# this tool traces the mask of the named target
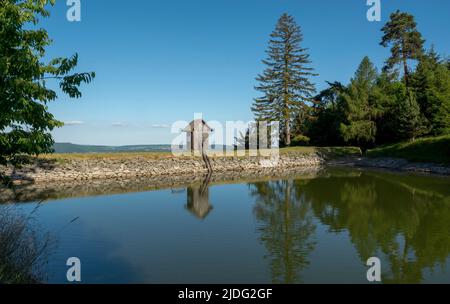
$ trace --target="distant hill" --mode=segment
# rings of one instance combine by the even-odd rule
[[[171,152],[171,145],[140,145],[118,146],[106,146],[84,145],[80,145],[69,143],[55,143],[54,146],[55,153],[102,153],[125,152]]]

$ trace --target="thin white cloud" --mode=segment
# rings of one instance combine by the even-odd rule
[[[84,123],[83,121],[79,121],[75,120],[73,121],[65,121],[64,124],[66,126],[72,126],[83,125]]]
[[[169,125],[165,124],[154,124],[150,127],[155,128],[169,128]]]
[[[122,122],[116,122],[111,125],[114,127],[126,127],[127,125],[126,123]]]

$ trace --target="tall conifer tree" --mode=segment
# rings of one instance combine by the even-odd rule
[[[423,52],[423,48],[424,40],[421,34],[417,29],[417,25],[413,16],[407,13],[398,10],[390,15],[390,20],[382,29],[384,35],[380,44],[385,47],[391,46],[391,57],[386,62],[385,70],[393,70],[397,64],[402,65],[405,83],[408,88],[409,86],[409,73],[408,60],[419,60]]]
[[[291,130],[293,119],[301,113],[306,111],[308,107],[315,90],[315,85],[310,81],[310,77],[315,75],[312,68],[308,66],[311,62],[307,50],[301,46],[303,39],[300,27],[296,23],[293,17],[287,14],[283,14],[279,20],[269,42],[269,46],[267,52],[268,58],[262,61],[267,66],[263,73],[259,75],[256,79],[260,84],[255,88],[264,94],[263,96],[255,99],[252,110],[258,120],[273,121],[278,121],[283,131],[285,145],[291,145]]]

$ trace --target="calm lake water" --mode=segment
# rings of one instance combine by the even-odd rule
[[[44,272],[51,283],[66,283],[66,260],[70,257],[79,257],[82,264],[82,282],[90,283],[366,283],[367,260],[370,256],[381,258],[383,283],[450,283],[450,178],[445,178],[361,170],[332,168],[322,171],[314,177],[298,175],[278,180],[229,184],[195,184],[184,188],[60,199],[43,203],[34,214],[41,230],[49,232],[57,241],[50,253]],[[26,212],[32,211],[36,204],[24,203],[19,206]]]

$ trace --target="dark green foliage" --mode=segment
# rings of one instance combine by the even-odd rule
[[[326,89],[320,92],[314,99],[318,101],[317,106],[321,108],[325,108],[329,107],[333,108],[337,108],[339,100],[339,97],[341,93],[345,92],[346,89],[344,85],[339,82],[333,82],[335,83],[328,82],[327,83],[329,87]]]
[[[317,114],[317,118],[312,122],[309,130],[307,134],[311,138],[311,142],[315,145],[322,146],[339,146],[344,144],[339,128],[341,123],[343,120],[342,113],[335,110],[335,109],[329,107],[324,109],[319,113]]]
[[[313,144],[318,145],[331,145],[336,146],[345,144],[344,143],[339,130],[340,125],[344,120],[344,109],[342,102],[341,94],[345,93],[347,89],[345,86],[338,82],[333,82],[335,83],[328,82],[329,87],[318,94],[314,99],[312,108],[313,110],[312,116],[308,124],[308,129],[307,134],[311,139]]]
[[[432,48],[429,52],[422,57],[413,76],[413,86],[422,112],[428,121],[428,127],[431,135],[450,134],[450,70],[446,62],[441,59]]]
[[[315,90],[314,84],[310,82],[309,77],[315,75],[312,68],[308,67],[310,63],[309,56],[306,52],[308,50],[300,46],[303,38],[300,28],[295,22],[294,18],[284,13],[279,20],[269,42],[269,46],[267,52],[268,58],[262,62],[267,66],[263,73],[256,78],[259,83],[256,89],[264,94],[263,96],[255,99],[252,109],[257,119],[257,120],[276,121],[280,122],[280,127],[283,131],[284,143],[289,146],[291,142],[291,127],[295,118],[308,110],[308,105]]]
[[[400,101],[398,105],[398,109],[396,118],[398,123],[398,132],[403,139],[414,139],[418,137],[427,133],[426,124],[426,120],[420,112],[420,108],[417,102],[414,94],[410,91],[406,91],[404,97]]]
[[[392,71],[396,65],[402,65],[403,69],[405,84],[409,87],[409,73],[408,60],[416,60],[420,58],[423,52],[423,47],[424,41],[421,34],[417,29],[417,25],[413,16],[407,13],[401,12],[398,10],[390,16],[390,20],[382,29],[384,35],[380,44],[385,47],[391,46],[391,57],[386,62],[385,71]]]
[[[0,147],[0,165],[10,165],[17,166],[23,164],[29,155],[36,155],[52,151],[53,142],[50,131],[63,125],[48,111],[48,103],[57,99],[57,93],[47,86],[47,81],[57,82],[63,92],[74,98],[82,97],[78,87],[83,83],[89,83],[95,77],[95,73],[72,73],[78,62],[78,58],[76,54],[70,58],[55,58],[48,63],[44,63],[45,49],[52,43],[45,29],[35,29],[38,23],[38,16],[46,17],[50,15],[45,6],[54,4],[54,0],[2,0],[0,8]],[[0,177],[4,180],[6,179],[0,172]]]
[[[363,151],[368,147],[372,146],[375,142],[377,130],[375,119],[382,114],[378,108],[376,96],[376,84],[378,75],[374,66],[367,56],[362,61],[353,79],[352,79],[348,90],[341,95],[343,99],[344,107],[345,122],[341,124],[340,128],[343,139],[347,142],[354,143],[361,147]]]
[[[442,134],[450,134],[450,63],[448,59],[444,60],[432,49],[428,52],[423,51],[423,40],[412,15],[398,11],[391,15],[389,22],[382,29],[384,34],[381,44],[386,47],[391,45],[391,56],[387,61],[382,73],[378,74],[376,69],[367,57],[363,59],[354,77],[348,86],[328,82],[329,87],[313,98],[308,116],[304,118],[301,129],[295,128],[294,136],[306,134],[310,139],[312,144],[324,146],[348,144],[358,146],[364,151],[377,145],[382,145],[429,135],[438,136]],[[399,71],[396,66],[403,67],[404,80],[398,80]],[[412,70],[410,60],[418,60],[416,69]]]
[[[396,113],[399,101],[404,98],[405,84],[393,78],[391,74],[384,72],[378,76],[374,98],[376,98],[379,111],[379,116],[375,120],[377,128],[376,141],[377,144],[382,144],[394,142],[400,139],[398,132],[396,117]]]

